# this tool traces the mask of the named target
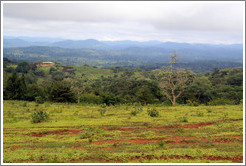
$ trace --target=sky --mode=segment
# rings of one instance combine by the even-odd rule
[[[230,44],[243,43],[243,29],[245,10],[245,2],[214,2],[210,1],[206,2],[195,2],[191,1],[175,2],[156,1],[152,2],[148,1],[136,2],[127,1],[109,2],[98,2],[80,2],[73,3],[69,2],[63,3],[11,3],[5,2],[3,5],[3,36],[12,36],[45,37],[71,39],[75,40],[94,39],[102,41],[115,41],[124,40],[145,41],[156,40],[165,42],[169,41],[174,42],[197,43],[226,44]]]

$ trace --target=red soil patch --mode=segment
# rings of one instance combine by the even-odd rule
[[[143,128],[105,128],[103,129],[109,130],[113,130],[128,131],[138,130],[138,129],[142,130],[157,129],[166,129],[179,128],[183,127],[184,128],[199,128],[203,126],[214,125],[214,122],[206,122],[202,123],[193,124],[181,125],[177,124],[166,126],[158,126]]]
[[[156,126],[152,127],[138,128],[121,128],[123,127],[117,128],[118,127],[112,128],[103,128],[106,130],[112,130],[129,131],[137,130],[140,129],[138,130],[153,129],[166,129],[179,128],[183,127],[184,128],[199,128],[205,126],[214,125],[215,122],[201,122],[203,123],[189,124],[183,125],[177,124],[165,126]],[[242,118],[238,119],[231,119],[219,121],[218,122],[232,121],[236,121],[243,120]]]
[[[224,143],[237,142],[243,142],[243,140],[238,140],[234,138],[219,138],[221,139],[216,139],[211,142],[216,143]]]
[[[167,143],[182,143],[186,144],[191,143],[197,143],[197,142],[206,140],[206,138],[204,137],[199,138],[193,137],[182,137],[177,136],[173,137],[169,137],[154,139],[138,139],[122,140],[112,140],[96,141],[95,141],[91,143],[99,145],[104,144],[111,144],[124,142],[127,143],[134,143],[136,144],[149,143],[165,140],[167,140],[166,144]],[[198,139],[200,140],[197,140]]]
[[[2,133],[5,134],[12,134],[16,135],[18,133]]]
[[[207,141],[207,137],[198,137],[200,138],[194,137],[190,137],[174,136],[171,136],[162,138],[154,139],[139,139],[121,140],[111,140],[95,141],[91,143],[99,145],[106,144],[111,144],[124,142],[127,143],[134,143],[136,144],[149,143],[161,141],[164,141],[165,139],[165,143],[174,143],[178,144],[179,143],[183,144],[198,143],[202,141]],[[211,142],[213,143],[217,143],[234,142],[238,141],[240,142],[241,140],[232,139],[224,138],[217,137],[216,139]],[[237,136],[236,136],[234,137],[239,137]],[[232,135],[231,137],[233,137]]]
[[[37,137],[41,137],[45,135],[56,134],[61,134],[66,133],[70,135],[74,135],[78,134],[83,130],[71,130],[66,129],[62,130],[57,130],[51,131],[47,131],[36,133],[27,134],[29,135]]]
[[[181,127],[188,128],[199,128],[203,126],[214,125],[214,123],[212,122],[203,122],[205,123],[191,124],[184,125]]]
[[[145,156],[137,156],[129,158],[129,160],[138,160],[143,159],[148,160],[157,159],[161,160],[160,159],[164,160],[171,159],[186,159],[191,160],[200,159],[215,160],[213,161],[218,160],[227,160],[231,161],[235,163],[242,163],[243,161],[243,156],[226,157],[214,156],[195,157],[187,156],[189,155],[181,156],[177,155],[165,156],[156,157],[154,156],[149,155]]]
[[[36,149],[38,147],[25,146],[13,146],[12,148],[13,150],[18,149]]]
[[[242,163],[243,161],[243,156],[238,156],[230,157],[226,157],[212,156],[205,156],[207,157],[202,157],[209,160],[229,160],[235,163]]]

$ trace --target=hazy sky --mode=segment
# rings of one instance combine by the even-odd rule
[[[226,44],[239,43],[243,43],[243,22],[245,13],[244,2],[167,2],[98,2],[76,3],[4,3],[3,8],[3,31],[5,36],[21,36],[56,37],[70,39],[124,40],[128,40],[145,41],[152,40],[180,42],[199,43],[222,43]]]

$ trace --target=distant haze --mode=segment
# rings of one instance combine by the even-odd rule
[[[166,42],[164,41],[195,43],[228,44],[243,43],[243,24],[245,12],[245,2],[166,2],[128,2],[103,2],[49,3],[21,3],[17,2],[13,3],[3,2],[3,36],[12,36],[45,37],[71,39],[81,40],[88,39],[94,39],[106,41],[126,40],[143,41],[156,40]]]

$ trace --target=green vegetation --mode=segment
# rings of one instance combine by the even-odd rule
[[[201,104],[210,105],[232,105],[242,103],[243,97],[243,68],[239,67],[235,68],[220,69],[216,68],[210,73],[202,74],[196,74],[190,71],[180,70],[175,68],[176,62],[172,63],[172,69],[164,70],[159,69],[148,71],[141,69],[134,69],[114,67],[108,69],[95,67],[86,65],[81,67],[65,66],[57,63],[53,66],[43,67],[34,67],[37,62],[33,63],[17,63],[5,59],[4,64],[4,100],[21,100],[42,102],[46,101],[57,102],[76,102],[79,104],[106,104],[106,106],[120,104],[131,104],[138,103],[142,105],[155,104],[169,105],[182,104],[193,106],[197,106]],[[16,68],[12,67],[17,64]]]
[[[131,111],[140,106],[134,105],[113,105],[103,108],[107,110],[103,117],[98,110],[102,108],[100,105],[94,105],[90,104],[80,105],[73,103],[52,103],[46,102],[37,106],[35,102],[27,102],[28,107],[24,106],[25,101],[17,101],[9,100],[3,102],[3,163],[88,163],[92,162],[99,163],[115,163],[119,162],[126,163],[153,163],[157,162],[162,163],[203,162],[208,163],[242,163],[243,149],[243,105],[213,106],[157,106],[151,105],[141,107],[142,111],[135,116],[131,116]],[[32,119],[32,114],[37,110],[43,110],[49,115],[49,119],[40,123],[31,123]],[[148,108],[154,109],[159,112],[159,116],[154,118],[147,114]],[[187,116],[188,122],[181,121],[181,116]],[[198,114],[203,112],[203,117]],[[212,113],[207,111],[212,109]],[[225,120],[225,113],[227,116]]]
[[[41,110],[39,111],[35,111],[32,115],[32,123],[37,123],[48,120],[48,114],[45,112]]]
[[[208,74],[197,74],[190,71],[179,70],[175,67],[176,63],[170,62],[171,70],[163,70],[159,69],[153,70],[133,69],[117,67],[102,68],[85,65],[80,67],[66,66],[56,62],[54,66],[36,67],[39,62],[29,63],[24,62],[18,63],[4,59],[3,82],[3,159],[4,163],[89,163],[93,162],[100,163],[128,163],[175,163],[192,162],[196,163],[203,162],[242,163],[243,159],[243,73],[242,67],[222,69],[216,68]]]

